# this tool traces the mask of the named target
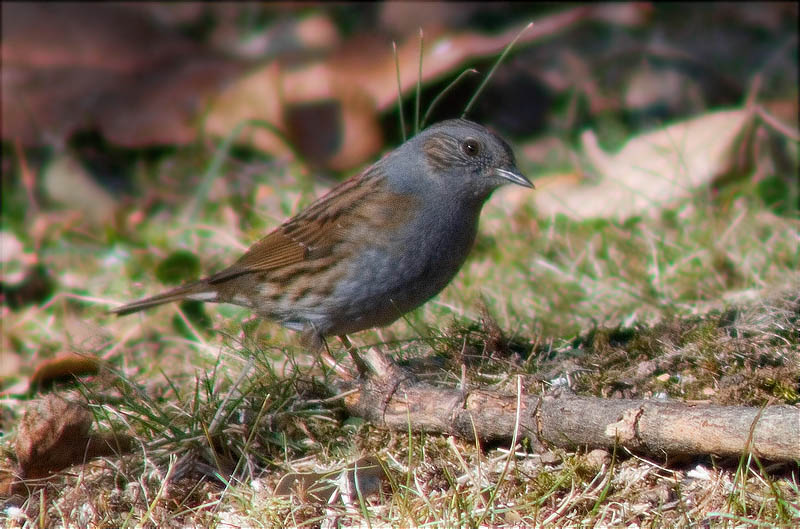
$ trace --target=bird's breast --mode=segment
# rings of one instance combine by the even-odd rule
[[[339,283],[333,298],[337,306],[334,312],[339,327],[347,328],[349,333],[362,328],[386,325],[411,310],[421,305],[444,289],[462,266],[473,244],[477,226],[477,216],[467,214],[443,223],[442,215],[434,216],[418,215],[403,229],[398,230],[388,239],[374,238],[374,244],[366,244],[361,247],[358,257],[354,259]]]

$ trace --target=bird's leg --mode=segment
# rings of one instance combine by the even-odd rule
[[[347,350],[351,357],[360,375],[365,376],[369,373],[370,369],[364,361],[359,355],[354,345],[350,341],[346,335],[339,335],[338,337]]]
[[[312,351],[316,359],[320,364],[324,372],[326,367],[332,370],[341,377],[347,380],[352,380],[353,376],[346,368],[338,363],[331,353],[326,340],[324,336],[312,328],[303,333],[301,337],[301,342]]]

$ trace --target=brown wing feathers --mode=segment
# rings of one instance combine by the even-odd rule
[[[374,194],[375,189],[358,184],[366,178],[371,179],[380,176],[374,165],[360,176],[345,182],[312,205],[305,211],[287,222],[253,245],[242,257],[229,267],[203,280],[185,285],[156,296],[136,301],[110,311],[122,315],[166,303],[182,300],[191,296],[208,301],[215,301],[218,284],[246,274],[269,271],[301,262],[307,259],[315,259],[328,255],[336,241],[342,240],[341,231],[348,228],[342,224],[348,216],[348,212],[358,205],[368,194]]]

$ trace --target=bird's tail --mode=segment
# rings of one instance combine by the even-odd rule
[[[218,293],[214,287],[210,285],[205,280],[202,280],[187,284],[157,295],[135,301],[108,311],[120,315],[125,315],[160,305],[172,302],[186,300],[209,301],[214,301],[218,298]]]

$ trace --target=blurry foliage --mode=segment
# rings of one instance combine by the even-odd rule
[[[176,285],[198,277],[201,269],[200,263],[197,257],[191,252],[184,250],[179,250],[171,254],[158,265],[155,272],[158,280],[167,285]]]

